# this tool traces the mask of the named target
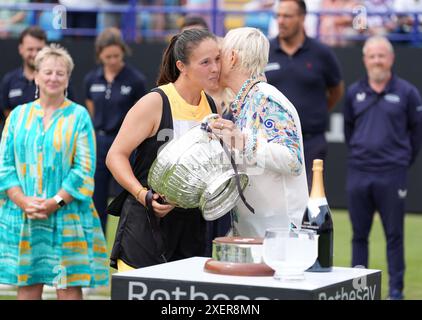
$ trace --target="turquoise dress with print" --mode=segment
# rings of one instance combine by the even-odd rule
[[[43,123],[44,112],[38,100],[16,107],[7,119],[0,145],[0,283],[24,286],[43,283],[61,288],[72,286],[92,287],[108,285],[109,273],[106,245],[99,218],[92,201],[96,153],[95,136],[92,123],[86,108],[67,99],[53,114],[46,128]],[[13,186],[21,187],[25,195],[46,198],[51,198],[62,188],[75,199],[51,214],[47,220],[29,220],[23,211],[7,197],[6,191]]]

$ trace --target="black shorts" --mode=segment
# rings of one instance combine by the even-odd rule
[[[168,261],[172,261],[196,256],[200,256],[204,255],[206,237],[205,226],[205,222],[199,209],[186,209],[176,208],[167,214],[164,218],[158,219],[159,230],[153,230],[148,217],[147,209],[141,204],[130,194],[125,201],[121,214],[110,259],[112,268],[117,268],[117,260],[120,259],[131,267],[138,268],[154,265]],[[156,237],[161,237],[164,249],[157,244]],[[164,251],[165,261],[162,255],[162,251]],[[153,232],[156,232],[155,239]],[[152,214],[150,217],[155,218]]]

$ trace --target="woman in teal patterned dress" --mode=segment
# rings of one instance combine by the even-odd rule
[[[89,114],[85,108],[67,99],[65,93],[73,66],[73,62],[66,50],[56,45],[52,45],[39,52],[35,60],[36,73],[35,80],[38,87],[39,99],[15,108],[7,119],[0,146],[0,283],[18,286],[17,299],[41,299],[44,284],[57,287],[57,299],[82,299],[82,287],[94,287],[108,285],[109,279],[106,246],[98,215],[93,204],[92,197],[94,187],[93,178],[95,170],[96,154],[95,136]]]

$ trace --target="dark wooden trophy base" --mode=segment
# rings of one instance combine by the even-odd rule
[[[236,276],[271,276],[275,273],[271,268],[261,261],[262,259],[260,255],[254,259],[258,260],[253,262],[252,251],[259,252],[262,248],[262,238],[225,237],[221,237],[213,240],[213,258],[207,260],[204,266],[204,271],[211,273]]]

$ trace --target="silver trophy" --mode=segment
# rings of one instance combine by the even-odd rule
[[[205,219],[211,221],[223,216],[234,207],[239,197],[239,188],[236,182],[237,178],[242,192],[247,185],[249,179],[246,173],[241,172],[235,173],[229,153],[224,149],[217,136],[207,131],[207,124],[216,119],[216,114],[205,117],[202,124],[194,127],[178,138],[172,140],[160,151],[149,172],[148,179],[149,186],[169,203],[182,208],[200,208]]]

